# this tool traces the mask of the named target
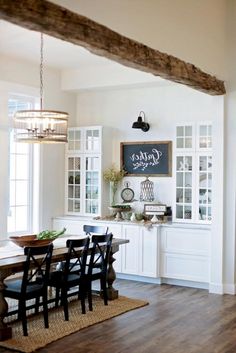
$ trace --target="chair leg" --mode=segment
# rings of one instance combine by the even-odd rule
[[[67,290],[63,290],[62,288],[61,293],[61,302],[63,306],[64,312],[65,321],[69,321],[68,305],[67,294]]]
[[[86,293],[85,286],[82,284],[80,284],[79,289],[79,298],[81,302],[81,304],[82,314],[86,314],[85,301]]]
[[[44,292],[43,299],[43,310],[44,320],[44,324],[45,328],[49,328],[48,313],[47,297],[47,290],[45,294]]]
[[[39,311],[39,307],[40,297],[37,297],[35,300],[35,313],[36,315]]]
[[[21,320],[22,322],[23,334],[24,336],[28,336],[27,324],[26,309],[26,302],[24,301],[19,301],[19,311],[18,316]]]
[[[93,311],[92,300],[92,281],[88,281],[90,282],[87,284],[88,297],[89,309],[91,311]]]
[[[60,292],[60,288],[58,287],[56,287],[56,291],[55,302],[55,307],[58,307],[59,303]]]
[[[101,280],[101,286],[103,293],[104,305],[108,305],[107,289],[106,282],[106,277],[102,277]]]

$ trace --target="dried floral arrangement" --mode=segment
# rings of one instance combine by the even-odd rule
[[[106,182],[112,182],[117,183],[122,180],[125,175],[126,175],[126,170],[125,172],[122,168],[121,170],[117,169],[114,165],[112,167],[105,170],[103,174],[103,177]]]

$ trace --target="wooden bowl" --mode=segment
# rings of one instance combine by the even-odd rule
[[[56,238],[38,240],[35,234],[33,235],[14,236],[10,236],[9,239],[18,246],[23,248],[24,247],[28,246],[29,247],[45,246],[48,245],[53,242]]]

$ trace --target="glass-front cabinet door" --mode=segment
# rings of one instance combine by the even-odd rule
[[[193,125],[181,125],[176,127],[176,149],[179,150],[190,151],[194,148],[195,140],[195,136],[194,134],[195,130]]]
[[[192,206],[193,198],[192,193],[193,195],[193,157],[190,155],[184,155],[186,156],[180,155],[182,156],[176,156],[176,205],[175,218],[178,220],[188,221],[192,220],[193,214]]]
[[[68,144],[67,149],[68,147],[68,152],[76,153],[82,151],[82,130],[79,128],[69,128],[68,131]]]
[[[67,204],[66,208],[68,213],[79,213],[81,209],[81,157],[77,156],[69,156],[67,160],[67,181],[66,179],[67,185],[67,194],[66,201],[67,199]]]
[[[176,176],[175,189],[174,220],[182,222],[211,223],[212,217],[212,123],[206,121],[193,124],[180,125],[176,126],[175,162],[175,178]]]
[[[87,153],[99,153],[101,150],[101,128],[99,127],[93,127],[89,128],[86,128],[84,131],[85,137],[84,142],[85,140],[84,151]]]
[[[212,216],[212,157],[209,153],[205,155],[199,155],[198,160],[198,198],[199,212],[198,217],[199,221],[203,221],[204,223],[209,222],[211,222]]]
[[[102,161],[101,147],[102,127],[98,126],[92,126],[90,127],[77,127],[68,129],[68,144],[66,154],[66,202],[65,209],[67,214],[80,215],[91,215],[95,216],[101,214],[101,159]]]
[[[199,150],[203,151],[203,150],[207,151],[211,150],[212,146],[212,124],[210,123],[199,123],[198,128],[197,146],[197,150]]]
[[[85,214],[91,214],[95,215],[100,213],[99,207],[100,181],[100,157],[98,156],[86,156],[85,159]]]

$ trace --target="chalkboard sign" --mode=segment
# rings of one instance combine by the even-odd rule
[[[172,141],[159,141],[157,142],[121,142],[120,146],[121,158],[121,167],[127,172],[127,176],[149,175],[163,177],[172,175]]]

